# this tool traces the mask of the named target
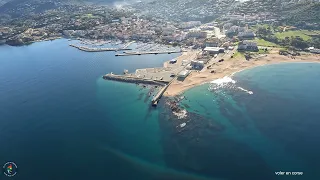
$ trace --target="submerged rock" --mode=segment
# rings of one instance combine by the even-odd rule
[[[186,123],[181,123],[183,124],[180,124],[181,129],[182,128],[186,126]]]

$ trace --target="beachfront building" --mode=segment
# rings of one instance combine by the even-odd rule
[[[204,53],[205,52],[209,54],[219,54],[220,48],[218,47],[207,47],[204,49]]]
[[[238,46],[238,49],[236,50],[241,51],[259,51],[258,47],[256,42],[246,41],[247,40],[240,42]]]
[[[189,70],[184,70],[182,71],[178,74],[178,78],[181,79],[182,79],[186,78],[189,74]]]
[[[313,47],[309,47],[308,49],[311,53],[320,54],[320,49],[317,49]]]
[[[203,69],[204,65],[204,61],[200,61],[195,60],[191,61],[191,64],[190,64],[192,67],[192,69],[200,70]]]

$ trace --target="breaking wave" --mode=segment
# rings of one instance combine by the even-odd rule
[[[231,78],[232,77],[225,76],[225,77],[218,79],[215,80],[210,82],[209,91],[218,90],[222,88],[239,89],[242,91],[243,91],[249,94],[253,94],[253,92],[249,90],[247,90],[241,87],[236,86],[236,81]],[[220,92],[219,90],[218,92]]]
[[[234,84],[237,82],[231,78],[227,76],[219,79],[217,79],[215,80],[210,82],[211,85],[209,87],[210,92],[212,90],[216,90],[220,88],[229,87],[234,87]]]

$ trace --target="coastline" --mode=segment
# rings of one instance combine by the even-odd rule
[[[320,63],[320,55],[314,54],[306,55],[302,55],[294,58],[286,56],[280,55],[277,53],[273,53],[266,56],[255,59],[251,59],[248,61],[243,58],[233,58],[227,59],[223,62],[214,64],[213,69],[206,69],[208,65],[205,66],[201,72],[194,72],[196,71],[191,72],[189,76],[182,81],[175,80],[168,88],[164,96],[171,97],[183,94],[187,90],[200,85],[208,83],[214,80],[228,76],[230,77],[239,72],[261,66],[276,64],[283,63]],[[211,70],[215,70],[215,73],[210,73]]]
[[[26,42],[11,41],[13,42],[6,40],[6,42],[4,44],[15,47],[23,46],[27,46],[32,44],[35,43],[40,42],[51,41],[59,39],[61,39],[64,37],[60,36],[56,36],[58,37],[53,37],[42,39],[35,40]]]

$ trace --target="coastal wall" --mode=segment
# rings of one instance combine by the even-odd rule
[[[131,77],[119,75],[108,74],[103,76],[103,79],[117,81],[131,83],[137,83],[146,84],[155,85],[164,86],[167,84],[164,82],[158,81],[146,79]]]

